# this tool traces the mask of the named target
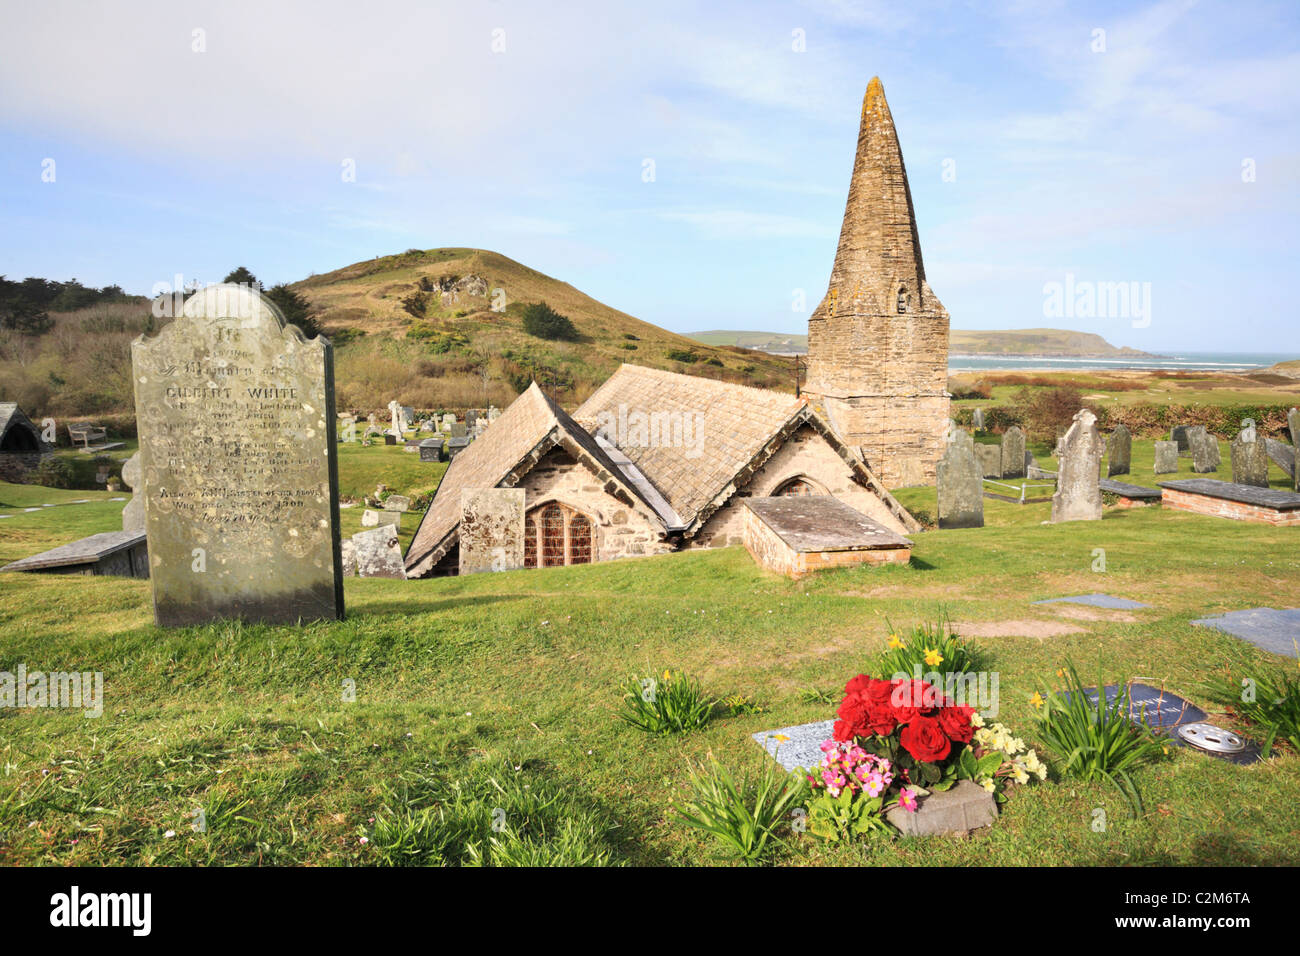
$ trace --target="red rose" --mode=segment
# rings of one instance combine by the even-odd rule
[[[900,743],[915,759],[922,762],[935,763],[948,757],[951,752],[951,742],[941,727],[938,718],[927,716],[918,716],[909,722],[903,729],[900,736]]]
[[[886,700],[882,705],[869,700],[866,709],[866,728],[870,733],[884,736],[890,734],[895,729],[897,722],[894,711]]]
[[[853,739],[854,735],[852,726],[844,720],[837,720],[834,725],[833,730],[833,738],[839,742],[847,742]]]
[[[894,683],[891,694],[890,702],[899,723],[907,723],[919,716],[930,715],[935,711],[939,696],[938,691],[930,685],[919,679],[901,680]]]
[[[890,698],[893,688],[892,682],[887,680],[873,680],[868,680],[865,693],[871,706],[886,707],[890,706]]]
[[[965,706],[950,705],[940,710],[938,717],[941,728],[950,739],[957,742],[968,743],[973,739],[974,729],[970,719],[975,709]]]
[[[845,687],[845,693],[848,695],[861,694],[866,692],[873,680],[867,675],[860,674],[848,681]]]
[[[837,712],[837,716],[847,723],[852,730],[852,736],[865,735],[868,718],[867,706],[864,699],[857,695],[850,695],[843,700]]]

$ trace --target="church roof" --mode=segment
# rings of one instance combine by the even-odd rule
[[[595,438],[586,432],[534,382],[490,427],[452,460],[419,527],[407,552],[406,565],[409,578],[426,575],[456,542],[461,512],[461,493],[465,490],[515,486],[548,451],[560,446],[591,470],[606,491],[667,526],[672,512],[663,513],[655,507],[656,501],[637,485],[644,477],[621,468]]]
[[[16,403],[10,402],[0,402],[0,443],[12,427],[20,427],[28,430],[36,441],[37,449],[46,450],[49,446],[40,438],[39,431]]]

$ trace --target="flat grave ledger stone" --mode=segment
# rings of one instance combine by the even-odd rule
[[[374,529],[355,533],[351,539],[353,544],[359,576],[399,579],[405,579],[405,567],[400,543],[395,529],[385,525]]]
[[[1163,498],[1161,489],[1136,485],[1107,478],[1098,482],[1100,490],[1117,496],[1119,506],[1126,507],[1158,502]]]
[[[1230,453],[1233,482],[1264,488],[1269,487],[1268,475],[1269,459],[1265,442],[1258,440],[1252,425],[1230,443]]]
[[[1024,478],[1026,473],[1025,466],[1026,441],[1024,431],[1017,426],[1010,426],[1002,436],[1001,451],[1001,476],[1005,478]]]
[[[912,541],[880,525],[839,499],[829,495],[753,497],[743,499],[743,542],[750,555],[760,566],[796,579],[813,572],[833,567],[856,565],[906,564],[910,558]]]
[[[451,437],[446,444],[447,456],[448,461],[453,459],[470,444],[471,440],[467,437]]]
[[[1172,427],[1169,440],[1175,443],[1180,454],[1186,453],[1190,453],[1191,447],[1188,432],[1192,426],[1181,425]]]
[[[395,511],[379,511],[367,509],[363,511],[361,522],[362,527],[370,527],[389,526],[396,530],[400,530],[401,522],[401,512]]]
[[[1068,603],[1085,605],[1109,609],[1138,609],[1149,608],[1151,605],[1102,593],[1089,594],[1041,600],[1030,603],[1037,605],[1059,603]]]
[[[1104,445],[1097,429],[1095,415],[1087,408],[1075,414],[1072,424],[1062,440],[1057,487],[1052,500],[1051,521],[1099,520],[1102,516],[1102,501],[1099,483],[1099,470]]]
[[[338,521],[338,493],[332,348],[323,336],[308,341],[296,326],[288,325],[272,302],[250,288],[224,284],[205,288],[187,300],[181,314],[152,339],[143,335],[132,343],[132,361],[155,618],[161,626],[191,625],[225,617],[274,623],[341,618],[344,612]]]
[[[437,462],[443,460],[443,440],[432,438],[426,439],[420,443],[420,460],[424,462]]]
[[[1285,472],[1288,477],[1295,478],[1296,455],[1293,447],[1273,438],[1266,438],[1264,442],[1269,459]]]
[[[524,567],[525,538],[524,525],[525,489],[520,488],[463,489],[461,496],[461,518],[459,526],[459,573],[463,575],[476,573],[515,570]]]
[[[984,523],[983,498],[983,486],[981,468],[976,456],[972,437],[963,430],[953,425],[950,430],[945,452],[937,467],[937,495],[938,525],[940,529],[982,527]]]
[[[1300,526],[1300,493],[1284,490],[1204,478],[1195,478],[1157,482],[1164,491],[1162,506],[1208,515],[1280,526]]]
[[[1121,422],[1112,432],[1107,441],[1107,477],[1130,473],[1131,457],[1131,436],[1129,430]]]
[[[1001,478],[1001,447],[997,445],[981,443],[976,443],[975,448],[980,464],[981,477],[992,478]]]
[[[390,494],[383,502],[384,511],[405,512],[410,510],[411,500],[408,496],[394,494]]]
[[[4,572],[28,572],[145,578],[149,577],[149,569],[146,536],[144,530],[128,530],[100,533],[18,560],[0,568]]]
[[[1192,621],[1194,625],[1212,628],[1222,631],[1272,653],[1294,659],[1296,652],[1296,641],[1300,636],[1300,608],[1276,609],[1263,607],[1229,612],[1225,614]]]
[[[819,745],[832,738],[834,719],[823,721],[755,733],[750,736],[787,771],[793,772],[801,768],[810,770],[819,766],[823,755]]]
[[[1178,469],[1178,455],[1179,451],[1177,443],[1172,441],[1161,441],[1157,440],[1154,444],[1155,459],[1154,466],[1154,474],[1176,473]]]

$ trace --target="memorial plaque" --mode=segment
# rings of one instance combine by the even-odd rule
[[[1155,456],[1154,473],[1161,474],[1176,473],[1178,469],[1178,444],[1174,441],[1163,441],[1157,440],[1154,444],[1154,452]]]
[[[482,572],[514,570],[524,567],[524,519],[525,491],[521,488],[488,488],[462,491],[461,502],[462,515],[459,527],[459,573],[463,575]]]
[[[1107,440],[1107,477],[1130,473],[1131,455],[1131,434],[1125,425],[1118,424]]]
[[[307,340],[296,326],[287,325],[272,302],[246,287],[225,284],[204,288],[185,303],[182,314],[152,339],[142,335],[132,345],[132,361],[155,621],[164,626],[195,625],[222,618],[284,623],[307,619],[338,619],[344,615],[339,529],[332,349],[325,337]]]
[[[1103,443],[1096,427],[1096,417],[1090,410],[1084,409],[1075,415],[1072,425],[1062,440],[1057,490],[1053,496],[1051,520],[1057,522],[1080,520],[1099,520],[1102,516],[1102,501],[1099,483],[1100,460],[1103,452]]]
[[[1017,426],[1012,426],[1007,429],[1002,438],[1001,455],[1001,476],[1005,478],[1024,478],[1026,474],[1025,461],[1026,443],[1024,431]]]
[[[982,468],[976,456],[972,437],[953,423],[950,427],[945,453],[937,467],[937,493],[938,525],[940,529],[982,527],[984,523]]]

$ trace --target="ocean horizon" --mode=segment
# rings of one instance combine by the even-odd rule
[[[1247,371],[1270,367],[1280,362],[1300,359],[1300,353],[1220,352],[1184,351],[1168,355],[1108,358],[974,355],[950,354],[948,364],[949,372],[983,371],[1047,370],[1052,369],[1080,371],[1152,370],[1205,371]]]

